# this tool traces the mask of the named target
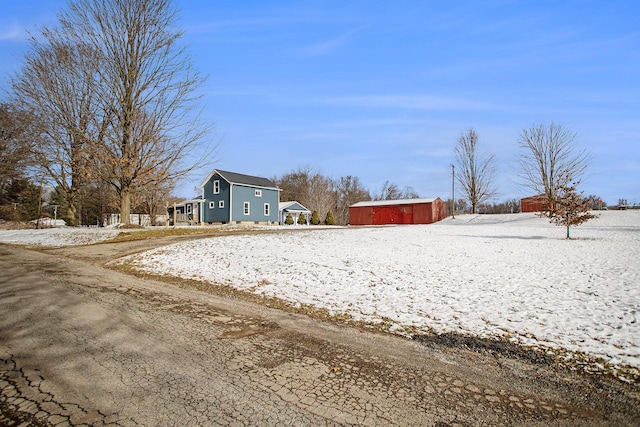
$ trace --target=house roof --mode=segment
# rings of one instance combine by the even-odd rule
[[[366,201],[362,201],[354,204],[349,207],[380,206],[400,205],[415,204],[433,203],[438,198],[428,198],[426,199],[412,199],[390,200]]]
[[[279,205],[279,209],[280,211],[301,212],[312,212],[298,202],[294,201],[288,201],[286,202],[280,202]],[[291,208],[295,206],[303,209],[299,209],[293,208],[294,209]]]
[[[248,175],[241,174],[233,172],[214,169],[205,179],[199,187],[203,188],[213,175],[217,174],[231,184],[236,184],[269,189],[278,189],[277,185],[272,181],[266,178]]]
[[[198,197],[197,197],[193,199],[185,200],[178,202],[175,203],[176,206],[185,206],[186,204],[193,203],[200,203],[204,201],[199,195]],[[167,206],[172,209],[174,204],[170,204]]]

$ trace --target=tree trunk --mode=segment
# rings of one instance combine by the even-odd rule
[[[80,224],[78,224],[77,207],[77,191],[74,187],[66,193],[66,200],[68,204],[68,207],[65,220],[66,221],[66,225],[71,226],[76,226]]]
[[[156,226],[156,205],[152,198],[151,200],[148,204],[148,210],[150,222],[151,227],[152,226]]]
[[[129,188],[123,188],[120,193],[120,223],[126,225],[130,225],[131,201],[131,193]]]

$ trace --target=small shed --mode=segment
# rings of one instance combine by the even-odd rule
[[[430,224],[441,220],[446,217],[446,204],[439,198],[432,198],[430,199],[413,199],[395,200],[367,201],[359,202],[349,207],[350,225],[378,225],[401,224]]]
[[[520,204],[521,202],[521,213],[534,212],[542,212],[547,206],[547,198],[543,193],[538,195],[526,197],[521,199]]]

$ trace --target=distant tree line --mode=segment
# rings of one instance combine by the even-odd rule
[[[372,199],[370,193],[358,178],[350,175],[335,180],[307,167],[302,167],[273,179],[281,190],[280,200],[285,201],[297,201],[312,211],[311,224],[320,223],[321,218],[326,222],[328,216],[333,217],[336,224],[348,224],[349,206],[360,201]]]

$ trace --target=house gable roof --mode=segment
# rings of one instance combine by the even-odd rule
[[[298,202],[294,201],[288,201],[286,202],[280,202],[279,205],[279,210],[281,211],[302,212],[312,212]]]
[[[202,189],[207,183],[216,173],[228,183],[262,188],[279,190],[274,182],[266,178],[259,177],[241,174],[233,172],[218,170],[220,169],[214,169],[205,179],[200,186]]]

